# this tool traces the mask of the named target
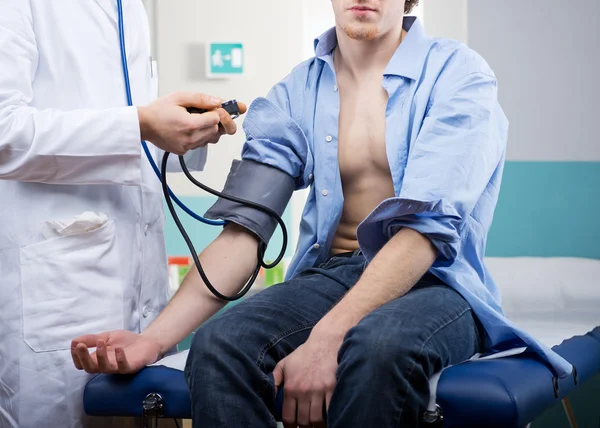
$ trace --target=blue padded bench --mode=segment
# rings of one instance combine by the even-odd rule
[[[475,361],[452,367],[444,371],[438,383],[437,400],[444,427],[524,427],[556,403],[563,399],[578,386],[600,372],[600,326],[588,334],[569,338],[553,349],[576,367],[576,374],[565,379],[555,379],[549,369],[534,356],[529,354],[498,359]],[[135,375],[99,375],[92,379],[85,388],[84,405],[86,413],[93,416],[142,416],[146,405],[149,414],[158,407],[160,415],[167,418],[191,419],[191,405],[183,372],[165,367],[148,367]],[[280,408],[281,396],[277,398]]]

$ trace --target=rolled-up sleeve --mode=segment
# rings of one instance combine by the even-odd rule
[[[309,183],[308,175],[312,169],[313,162],[307,138],[300,125],[302,102],[302,81],[306,79],[301,70],[296,70],[274,87],[265,98],[257,98],[250,106],[243,127],[247,137],[242,152],[242,159],[263,163],[279,169],[295,179],[297,190],[306,187]]]
[[[431,96],[430,105],[418,136],[410,149],[399,196],[382,202],[360,225],[357,233],[361,247],[368,257],[373,257],[397,231],[404,227],[413,229],[428,237],[437,249],[440,257],[436,263],[451,263],[458,254],[466,220],[470,216],[502,159],[505,147],[507,122],[497,102],[497,83],[494,75],[481,72],[466,73],[459,70],[446,73],[439,81]]]

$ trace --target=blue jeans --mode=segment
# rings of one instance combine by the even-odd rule
[[[321,266],[302,272],[292,280],[273,286],[225,311],[207,322],[195,333],[185,371],[185,375],[191,392],[193,423],[194,428],[228,427],[262,428],[275,426],[275,390],[271,374],[277,363],[306,341],[313,327],[357,282],[366,266],[365,257],[355,254],[349,257],[333,257]],[[409,293],[376,309],[348,332],[338,353],[337,383],[330,404],[327,420],[328,427],[419,427],[429,399],[429,378],[445,366],[462,362],[482,349],[482,333],[469,305],[458,293],[432,276],[426,275]]]

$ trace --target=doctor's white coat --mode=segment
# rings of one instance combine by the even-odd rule
[[[163,232],[164,212],[160,185],[142,151],[136,107],[127,107],[119,47],[116,0],[0,0],[0,428],[17,428],[104,426],[103,422],[83,417],[82,389],[91,376],[74,368],[70,354],[70,341],[78,335],[116,329],[143,330],[163,308],[168,298],[167,260]],[[157,76],[152,71],[148,22],[141,0],[123,0],[127,49],[134,104],[143,106],[157,96]],[[92,232],[46,239],[42,230],[46,221],[67,220],[88,211],[107,214],[109,222]],[[205,150],[194,152],[190,163],[197,169],[203,166]]]

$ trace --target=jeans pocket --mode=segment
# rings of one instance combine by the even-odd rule
[[[352,259],[352,257],[344,256],[336,256],[334,255],[320,265],[319,264],[318,268],[323,269],[332,269],[332,268],[346,264]]]
[[[332,257],[327,260],[319,265],[318,268],[321,269],[328,269],[332,267],[335,262],[336,257]]]

